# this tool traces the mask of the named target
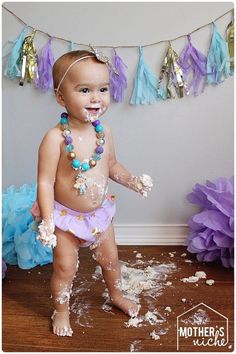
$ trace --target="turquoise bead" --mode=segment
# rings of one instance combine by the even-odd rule
[[[102,125],[98,125],[95,127],[95,131],[99,133],[99,132],[103,132],[104,129]]]
[[[70,152],[74,150],[74,146],[71,144],[70,144],[66,146],[65,150],[68,152]]]
[[[79,166],[81,165],[79,160],[75,159],[73,159],[72,163],[72,167],[77,168],[81,167]]]
[[[101,159],[101,155],[100,154],[96,154],[96,152],[92,157],[93,160],[97,161]]]
[[[64,125],[67,124],[68,124],[68,119],[63,117],[63,118],[60,119],[60,124]]]
[[[83,162],[81,166],[83,171],[85,171],[89,170],[90,167],[89,163],[85,162]]]

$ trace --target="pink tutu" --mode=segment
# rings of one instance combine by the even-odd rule
[[[98,236],[108,228],[115,214],[116,209],[115,200],[115,196],[107,196],[102,205],[98,208],[92,212],[82,213],[64,206],[58,202],[54,200],[54,210],[53,214],[55,226],[64,231],[69,232],[83,241],[80,247],[86,247],[90,245],[96,241]],[[37,201],[31,210],[33,215],[39,217],[39,212]]]

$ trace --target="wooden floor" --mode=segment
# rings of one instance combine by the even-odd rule
[[[115,314],[104,312],[101,307],[104,301],[101,295],[101,287],[105,288],[101,281],[96,281],[87,295],[91,305],[89,309],[89,326],[82,327],[76,323],[77,315],[72,313],[71,322],[74,332],[73,337],[58,337],[52,334],[50,316],[52,312],[49,284],[52,265],[40,266],[30,270],[22,270],[15,266],[8,266],[6,277],[3,281],[3,300],[2,323],[3,327],[2,340],[2,350],[9,352],[72,352],[76,351],[83,352],[127,352],[132,351],[132,345],[134,351],[157,352],[177,351],[176,321],[178,316],[202,302],[225,316],[229,319],[229,342],[226,347],[216,347],[194,348],[184,344],[180,347],[179,351],[233,351],[233,271],[214,264],[201,264],[196,261],[194,256],[189,254],[185,258],[180,255],[186,251],[184,247],[178,246],[119,246],[120,260],[127,261],[135,260],[134,250],[141,252],[145,261],[154,258],[162,263],[174,262],[178,269],[166,279],[172,282],[171,286],[166,287],[163,293],[156,301],[156,307],[163,312],[167,306],[171,307],[171,311],[167,317],[168,331],[157,340],[153,340],[150,336],[151,331],[158,329],[158,325],[148,325],[137,328],[130,327],[126,328],[124,324],[129,318],[116,308],[111,311]],[[96,263],[91,257],[91,252],[83,248],[80,253],[80,268],[74,286],[83,280],[91,280],[91,275],[95,269]],[[193,275],[199,270],[205,271],[208,279],[215,279],[215,284],[211,286],[206,285],[204,280],[199,280],[198,284],[185,284],[179,279]],[[142,302],[141,314],[145,314],[148,310],[147,303]],[[185,259],[190,259],[194,263],[186,263]],[[172,258],[168,252],[176,252]],[[187,299],[186,303],[181,302],[182,297]]]

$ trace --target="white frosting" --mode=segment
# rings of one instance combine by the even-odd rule
[[[57,241],[55,233],[54,235],[55,227],[53,219],[53,217],[52,214],[48,220],[42,220],[38,227],[39,235],[38,233],[37,239],[39,239],[45,247],[47,244],[47,246],[56,247]]]

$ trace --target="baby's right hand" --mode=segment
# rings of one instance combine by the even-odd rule
[[[42,243],[44,246],[48,245],[46,246],[56,247],[57,240],[56,239],[56,235],[54,234],[55,228],[54,221],[53,223],[53,218],[52,215],[49,219],[43,220],[42,221],[39,225],[38,228],[39,234],[37,237]]]

